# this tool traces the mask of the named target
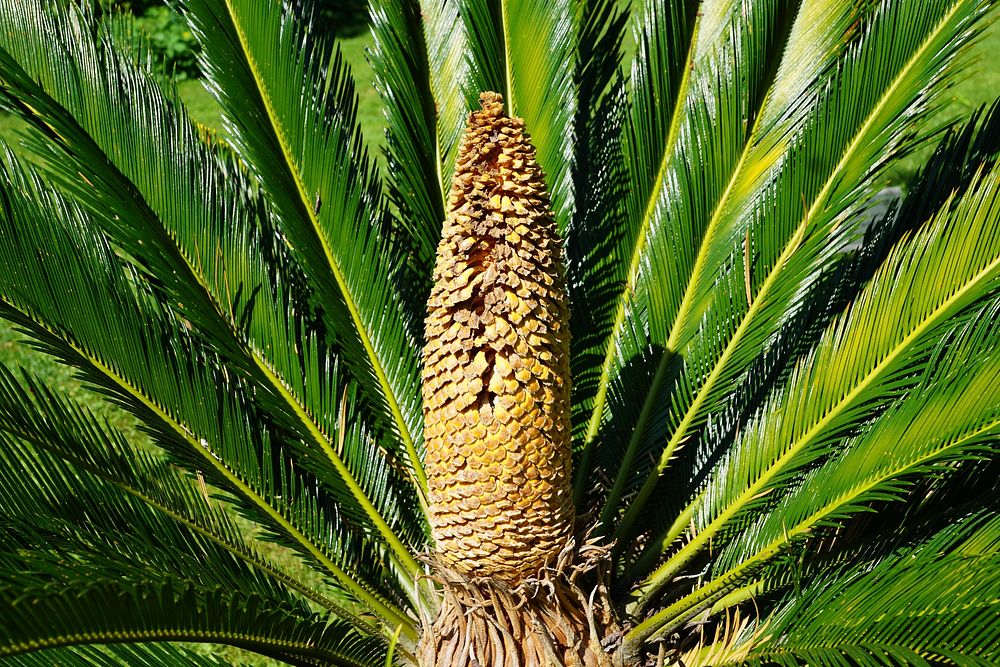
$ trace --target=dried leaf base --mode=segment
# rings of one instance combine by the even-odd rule
[[[549,569],[513,589],[497,580],[469,578],[439,565],[435,567],[442,583],[442,600],[436,619],[426,619],[418,650],[418,662],[423,667],[624,667],[618,650],[622,633],[611,611],[607,589],[603,583],[584,584],[598,579],[594,560],[583,563],[577,560]],[[573,554],[571,545],[563,554]]]

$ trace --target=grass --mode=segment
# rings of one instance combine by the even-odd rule
[[[1000,96],[1000,18],[987,28],[976,47],[969,67],[965,73],[965,78],[955,85],[950,94],[941,104],[941,120],[952,120],[966,116],[976,109],[984,105],[991,104]],[[887,174],[887,180],[890,185],[904,185],[911,180],[930,155],[932,148],[928,147],[905,158],[890,168]]]

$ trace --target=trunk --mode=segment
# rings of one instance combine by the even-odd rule
[[[440,567],[443,599],[436,619],[423,619],[424,630],[417,654],[420,667],[634,667],[634,662],[627,666],[619,649],[622,632],[615,619],[606,584],[601,566],[606,563],[607,550],[591,548],[591,562],[572,562],[575,554],[571,544],[541,578],[531,578],[514,589],[494,579],[474,579]]]

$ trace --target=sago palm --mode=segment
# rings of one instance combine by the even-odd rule
[[[131,414],[141,433],[91,411],[81,397],[18,368],[0,374],[0,665],[226,664],[226,655],[194,651],[191,642],[233,646],[294,665],[994,665],[1000,663],[1000,116],[997,106],[943,127],[941,110],[995,7],[991,0],[652,0],[630,17],[611,0],[374,0],[370,57],[385,110],[385,159],[372,160],[357,125],[355,86],[334,42],[313,29],[309,4],[274,0],[184,0],[179,6],[201,43],[201,68],[225,118],[221,136],[193,123],[128,20],[107,10],[57,0],[0,1],[0,100],[26,127],[0,160],[0,314],[40,351],[72,369],[86,390]],[[890,166],[926,147],[927,163],[889,210],[872,208]]]

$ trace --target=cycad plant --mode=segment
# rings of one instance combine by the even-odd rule
[[[141,432],[91,412],[81,398],[18,368],[0,374],[0,665],[223,665],[227,660],[190,644],[233,645],[293,665],[942,665],[998,665],[1000,650],[1000,106],[943,125],[950,87],[969,65],[970,47],[995,13],[993,0],[649,0],[631,16],[611,0],[373,0],[371,60],[385,111],[385,159],[373,160],[358,129],[356,91],[335,43],[313,29],[311,6],[289,0],[183,0],[179,6],[202,45],[201,67],[225,117],[222,135],[194,124],[129,21],[109,10],[64,0],[0,0],[0,100],[26,127],[0,160],[0,314],[40,351],[72,369],[89,392],[129,413]],[[872,208],[889,168],[920,149],[928,162],[889,210]]]

